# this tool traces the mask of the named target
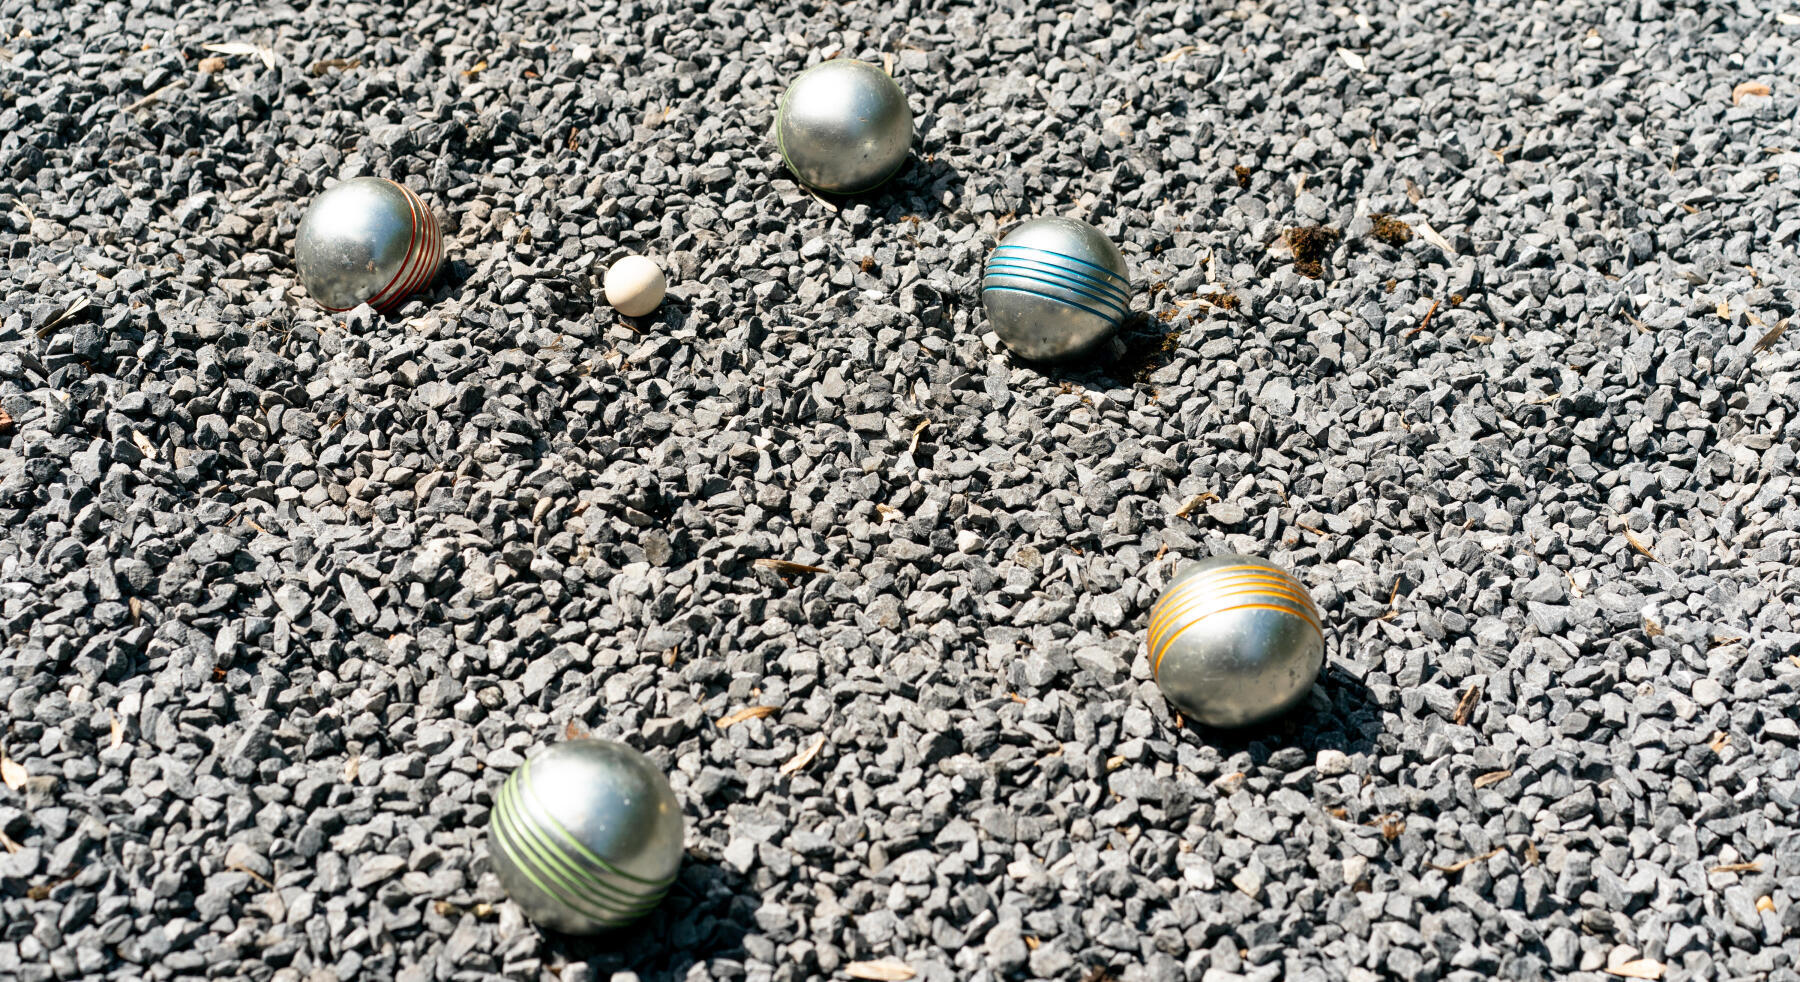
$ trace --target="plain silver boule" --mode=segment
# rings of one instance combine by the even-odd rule
[[[1107,237],[1083,221],[1059,217],[1041,217],[1024,222],[1005,237],[987,260],[982,283],[982,298],[995,334],[1018,356],[1032,361],[1056,361],[1086,353],[1112,334],[1128,315],[1131,296],[1129,273],[1123,255]]]
[[[826,61],[801,73],[790,85],[778,104],[773,136],[785,164],[800,182],[818,191],[850,195],[872,189],[889,179],[906,161],[913,137],[913,118],[904,93],[882,67],[851,59]]]
[[[623,744],[594,738],[563,741],[531,757],[504,782],[495,800],[489,823],[490,853],[496,873],[509,896],[536,923],[568,934],[591,934],[632,922],[654,908],[675,880],[683,853],[683,814],[668,781],[647,756]]]
[[[304,214],[296,236],[295,257],[300,280],[309,295],[325,309],[342,312],[365,302],[384,312],[397,308],[407,297],[430,284],[443,260],[443,242],[436,218],[418,195],[393,181],[374,177],[360,177],[342,182],[319,194]]]
[[[1213,727],[1238,727],[1266,721],[1291,709],[1306,697],[1323,665],[1323,639],[1320,615],[1304,586],[1284,570],[1263,559],[1224,554],[1182,568],[1152,609],[1146,644],[1154,678],[1169,701],[1190,718]]]

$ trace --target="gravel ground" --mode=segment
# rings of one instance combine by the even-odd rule
[[[1775,331],[1795,305],[1800,18],[1737,3],[1070,4],[1021,15],[1014,4],[644,2],[226,7],[0,1],[0,740],[0,978],[796,980],[845,977],[852,962],[894,958],[926,980],[1527,979],[1795,979],[1800,952],[1800,573],[1800,354]],[[647,749],[670,773],[689,820],[689,856],[674,894],[641,928],[601,941],[542,936],[501,897],[484,836],[493,791],[528,752],[581,728]],[[1260,552],[1297,570],[1329,618],[1328,668],[1305,708],[1277,726],[1229,735],[1181,725],[1155,691],[1140,645],[1149,605],[1181,561],[1225,550]],[[979,312],[979,264],[1011,221],[1044,212],[1087,217],[1130,258],[1140,315],[1104,362],[1051,370],[1009,360]],[[295,286],[290,240],[312,194],[360,173],[402,178],[440,210],[452,261],[440,281],[394,316],[325,314]],[[765,136],[783,80],[833,53],[890,61],[920,120],[915,161],[883,192],[827,204],[788,180]],[[628,251],[657,255],[671,272],[671,304],[631,324],[602,308],[598,273]],[[753,704],[776,712],[722,729],[714,721]],[[779,576],[759,558],[825,568]]]

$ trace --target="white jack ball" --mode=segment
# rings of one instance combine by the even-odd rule
[[[654,261],[642,256],[628,256],[613,264],[605,274],[603,286],[607,302],[622,314],[631,317],[640,317],[655,311],[662,302],[666,293],[666,279],[662,270]]]

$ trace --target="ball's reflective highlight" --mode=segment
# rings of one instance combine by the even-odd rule
[[[907,159],[913,136],[913,118],[904,93],[882,67],[853,59],[836,59],[811,67],[795,78],[779,101],[773,133],[782,161],[800,182],[816,190],[838,194],[852,194],[873,189],[897,172]]]
[[[1168,700],[1190,718],[1213,727],[1238,727],[1263,722],[1288,711],[1305,698],[1324,663],[1321,615],[1303,585],[1286,571],[1265,560],[1241,555],[1225,555],[1194,563],[1179,572],[1153,608],[1146,640],[1153,675]]]
[[[431,284],[444,257],[442,234],[435,216],[419,196],[396,182],[376,177],[360,177],[339,183],[316,197],[300,222],[295,247],[296,265],[302,285],[313,299],[328,311],[344,311],[365,302],[385,313],[397,309],[406,298]]]
[[[654,908],[675,880],[683,852],[683,817],[668,780],[645,755],[623,744],[595,739],[564,741],[532,757],[503,783],[489,819],[490,855],[502,885],[527,916],[540,925],[571,934],[591,934],[632,922]]]
[[[1127,264],[1117,247],[1098,230],[1079,220],[1060,217],[1040,217],[1021,224],[1002,240],[986,263],[982,285],[983,302],[994,331],[1016,355],[1032,361],[1056,361],[1086,353],[1112,334],[1129,314],[1131,289]]]

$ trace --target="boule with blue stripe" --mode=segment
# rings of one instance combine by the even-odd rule
[[[296,235],[295,258],[300,280],[309,295],[327,311],[342,312],[365,302],[385,314],[394,311],[410,296],[431,285],[444,257],[443,238],[435,215],[418,195],[397,182],[377,177],[360,177],[340,182],[316,197],[302,218]]]
[[[1322,618],[1304,585],[1282,568],[1264,559],[1240,555],[1222,555],[1188,565],[1175,576],[1153,607],[1146,640],[1153,677],[1168,700],[1188,717],[1208,726],[1227,728],[1262,723],[1291,709],[1307,696],[1323,664]]]
[[[983,301],[995,333],[1016,355],[1031,361],[1058,361],[1087,353],[1113,334],[1129,314],[1131,290],[1128,268],[1121,252],[1106,236],[1084,221],[1063,217],[1040,217],[1026,221],[1003,238],[986,263],[982,285]]]
[[[629,923],[652,911],[675,881],[683,853],[683,816],[668,779],[647,756],[624,744],[590,738],[563,741],[529,758],[499,788],[489,817],[490,858],[502,885],[524,914],[539,925],[569,934],[594,934]]]

